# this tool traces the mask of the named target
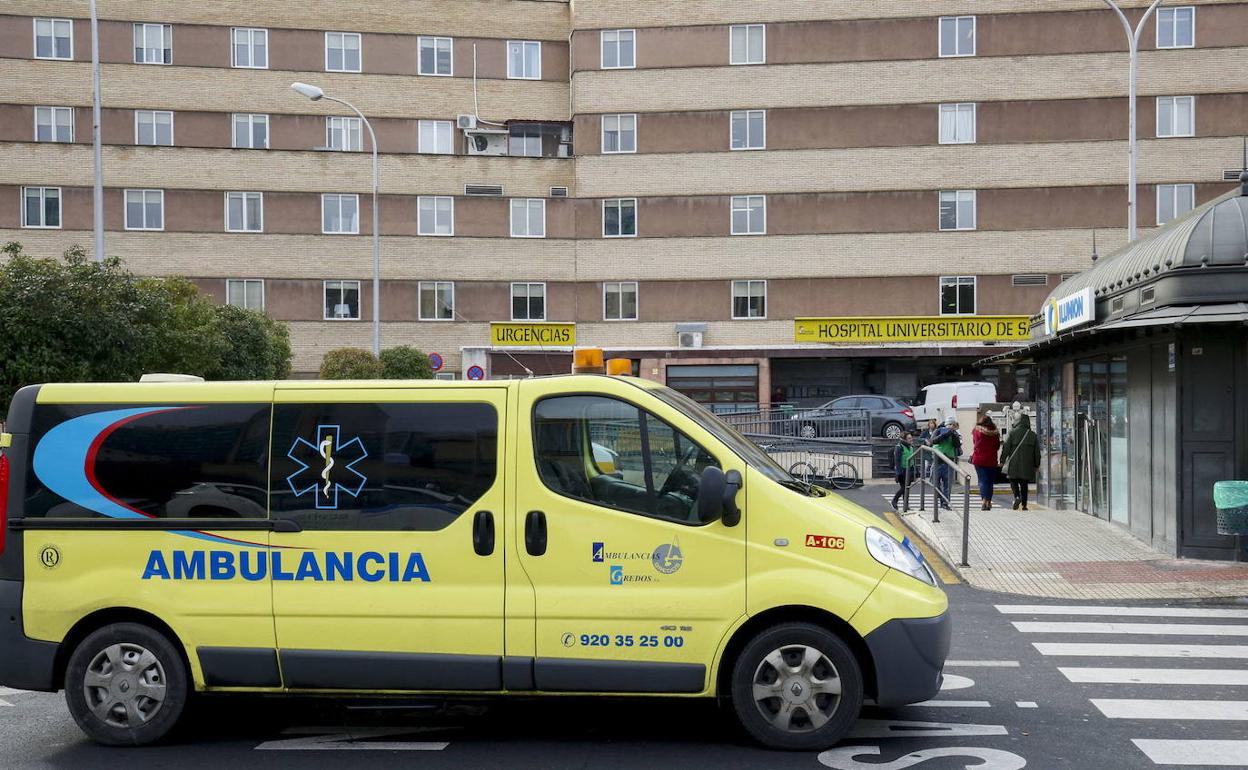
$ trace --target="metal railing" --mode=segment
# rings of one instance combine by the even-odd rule
[[[735,427],[743,434],[755,440],[785,437],[816,442],[824,441],[841,442],[868,442],[872,439],[870,412],[864,409],[836,410],[803,409],[791,407],[783,407],[756,411],[721,414],[722,419]]]
[[[950,501],[934,483],[924,471],[924,457],[931,457],[933,471],[936,463],[943,463],[949,467],[951,475],[950,492],[951,495],[955,479],[960,476],[965,486],[962,517],[963,523],[961,543],[961,557],[960,566],[968,567],[970,512],[970,501],[972,490],[971,474],[963,469],[957,462],[930,446],[919,446],[905,467],[903,494],[903,513],[910,511],[911,486],[916,482],[919,486],[919,510],[926,510],[927,486],[932,484],[933,524],[940,524],[939,516],[942,497],[944,505],[952,510]]]

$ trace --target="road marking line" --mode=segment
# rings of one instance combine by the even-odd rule
[[[1048,615],[1124,616],[1147,617],[1203,618],[1248,619],[1248,609],[1224,609],[1180,607],[1176,608],[1076,605],[994,605],[1001,614]]]
[[[1133,739],[1133,743],[1153,762],[1160,765],[1178,765],[1193,766],[1226,765],[1241,766],[1248,753],[1248,740],[1205,740]]]
[[[1077,683],[1130,684],[1155,684],[1248,686],[1248,670],[1220,669],[1170,669],[1128,668],[1064,667],[1057,668],[1069,681]]]
[[[1248,701],[1227,701],[1164,699],[1090,699],[1091,703],[1107,717],[1113,719],[1161,719],[1174,721],[1191,720],[1248,720]]]
[[[913,544],[917,546],[940,581],[945,584],[959,584],[963,582],[956,572],[924,539],[920,537],[894,512],[886,511],[883,515],[888,522],[907,536]]]
[[[1114,622],[1013,622],[1012,625],[1019,631],[1025,633],[1041,633],[1149,635],[1226,636],[1248,636],[1248,625],[1118,623]]]
[[[1006,667],[1015,668],[1020,667],[1019,661],[1003,660],[947,660],[944,664],[946,668],[951,667]]]
[[[941,692],[952,691],[970,688],[974,686],[975,681],[967,677],[953,674],[944,674],[940,689]]]
[[[22,694],[30,691],[16,689],[0,686],[0,696],[7,696],[11,695]]]
[[[0,707],[14,707],[14,704],[2,699],[0,699]]]
[[[1016,707],[1026,709],[1034,709],[1038,708],[1038,703],[1031,701],[1015,701]]]
[[[1008,729],[1002,725],[990,725],[917,721],[883,720],[859,719],[846,737],[856,739],[937,737],[962,737],[1008,735]]]
[[[987,708],[991,707],[990,702],[986,701],[962,700],[929,700],[909,705],[919,707],[955,708],[959,707],[972,708]]]
[[[1248,659],[1248,645],[1198,645],[1176,644],[1125,644],[1103,643],[1033,643],[1033,647],[1043,655],[1052,656],[1142,657],[1185,658],[1215,658]]]

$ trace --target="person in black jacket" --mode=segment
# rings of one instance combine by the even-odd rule
[[[915,468],[907,472],[907,467],[917,463],[914,456],[917,450],[911,432],[905,431],[902,435],[893,451],[893,466],[898,489],[892,499],[892,508],[897,511],[899,501],[904,493],[908,478],[914,478]]]

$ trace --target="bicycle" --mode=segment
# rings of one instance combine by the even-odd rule
[[[806,461],[799,461],[792,464],[788,470],[789,474],[808,484],[812,484],[816,478],[824,478],[834,488],[838,490],[847,490],[861,485],[861,478],[855,465],[847,461],[839,461],[832,463],[824,474],[820,474],[815,465]]]

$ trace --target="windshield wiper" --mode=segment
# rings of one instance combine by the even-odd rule
[[[812,484],[796,479],[783,479],[778,481],[781,485],[812,497],[823,496],[823,491]]]

